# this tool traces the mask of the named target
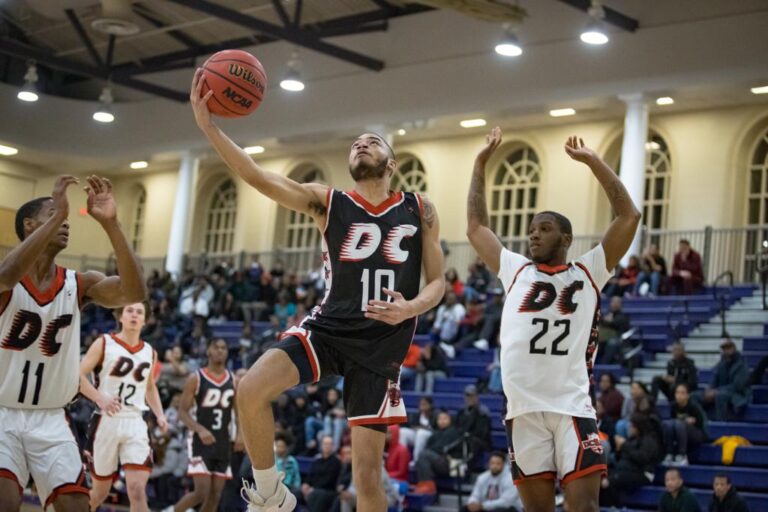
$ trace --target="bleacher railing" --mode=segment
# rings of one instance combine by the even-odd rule
[[[737,228],[717,228],[708,227],[698,230],[664,230],[643,228],[642,235],[641,252],[651,243],[655,243],[671,268],[675,252],[681,239],[689,240],[693,248],[701,254],[706,282],[711,283],[714,278],[726,271],[732,271],[736,283],[760,283],[759,269],[768,254],[768,249],[763,244],[768,238],[768,225]],[[185,266],[199,273],[207,272],[223,261],[237,268],[248,268],[253,254],[258,255],[260,263],[266,268],[270,269],[276,260],[282,260],[285,268],[303,273],[319,270],[321,266],[321,254],[318,248],[280,249],[258,252],[243,251],[223,254],[193,253],[185,255]],[[468,266],[476,260],[476,253],[467,240],[443,243],[446,253],[445,268],[455,268],[462,278],[466,278]],[[61,264],[77,270],[92,269],[106,271],[114,268],[114,258],[98,257],[86,254],[81,255],[63,254],[59,260]],[[574,257],[586,252],[602,239],[602,233],[596,234],[575,236],[569,254]],[[502,240],[508,248],[523,254],[527,252],[527,236]],[[164,257],[143,257],[142,261],[146,273],[164,268]],[[12,249],[0,246],[0,260]]]

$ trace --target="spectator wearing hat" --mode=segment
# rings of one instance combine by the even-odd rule
[[[478,390],[475,385],[470,384],[464,388],[464,399],[465,407],[458,411],[455,423],[457,429],[467,440],[470,453],[475,455],[490,448],[491,442],[491,425],[490,412],[486,406],[480,403],[479,399]]]
[[[749,382],[750,376],[748,368],[741,354],[732,340],[728,338],[721,343],[721,359],[713,369],[712,380],[707,389],[703,392],[699,391],[695,395],[705,407],[710,407],[714,404],[716,421],[727,421],[739,416],[743,413],[747,405],[751,400],[752,391]]]

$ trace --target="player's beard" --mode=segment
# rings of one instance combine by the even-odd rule
[[[350,174],[355,182],[370,179],[379,179],[385,176],[388,160],[386,158],[379,163],[374,165],[369,165],[359,161],[349,167]]]

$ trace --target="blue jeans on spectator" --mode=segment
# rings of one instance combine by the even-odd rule
[[[310,447],[310,442],[317,443],[317,437],[319,433],[323,431],[324,427],[324,422],[318,418],[310,416],[305,419],[305,446]]]
[[[624,437],[625,439],[629,438],[629,419],[621,419],[616,422],[615,430],[615,434]]]
[[[704,441],[706,437],[703,432],[695,426],[679,419],[668,419],[663,421],[663,428],[664,440],[667,453],[673,455],[687,455],[696,449],[696,447]]]
[[[339,450],[341,446],[341,442],[346,426],[346,418],[337,418],[330,415],[325,416],[323,423],[323,427],[322,436],[330,436],[333,438],[334,448],[335,452]]]
[[[415,383],[414,390],[417,392],[423,392],[427,394],[433,394],[434,382],[437,378],[446,378],[447,376],[445,372],[440,370],[429,370],[422,373],[417,373]]]
[[[637,295],[640,287],[643,283],[648,282],[650,287],[649,293],[655,296],[659,295],[660,286],[661,282],[661,272],[652,272],[648,273],[643,271],[638,274],[638,275],[634,292]]]

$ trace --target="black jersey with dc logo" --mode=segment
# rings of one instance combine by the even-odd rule
[[[369,300],[392,300],[381,290],[385,288],[399,292],[408,300],[415,298],[419,292],[422,261],[422,199],[415,193],[392,193],[388,199],[379,205],[372,205],[356,192],[344,192],[331,189],[328,196],[327,219],[323,243],[323,255],[326,286],[326,294],[321,305],[303,322],[302,326],[316,333],[346,356],[370,370],[395,380],[413,337],[416,319],[410,319],[396,326],[365,318],[364,314]]]
[[[197,434],[193,434],[193,454],[198,455],[229,454],[231,447],[231,424],[233,417],[233,410],[235,389],[232,375],[228,370],[223,376],[218,377],[209,372],[206,368],[198,369],[198,387],[195,395],[196,411],[196,421],[212,433],[216,440],[214,445],[204,445]]]

